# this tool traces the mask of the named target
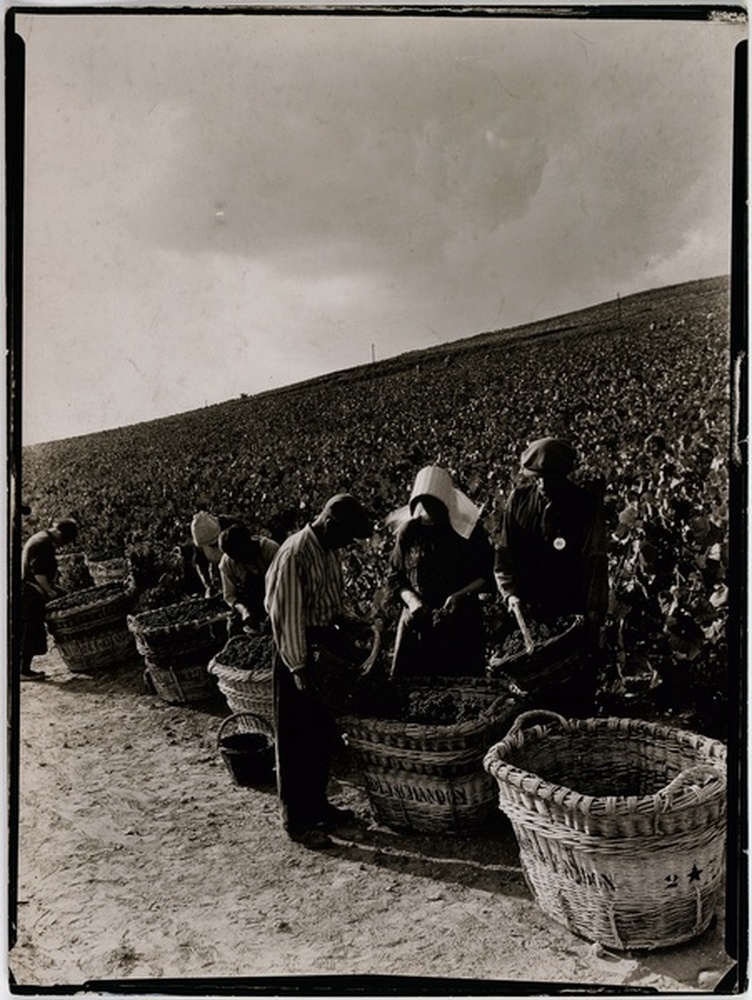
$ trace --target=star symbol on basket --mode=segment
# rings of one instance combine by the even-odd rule
[[[703,869],[699,869],[695,863],[688,876],[690,882],[699,881]]]

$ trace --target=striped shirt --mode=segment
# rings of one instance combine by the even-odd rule
[[[307,647],[305,631],[307,627],[328,625],[343,609],[343,580],[340,559],[336,552],[324,550],[310,525],[285,539],[267,572],[265,606],[270,618],[275,643],[282,659],[292,671],[304,669],[307,659]]]

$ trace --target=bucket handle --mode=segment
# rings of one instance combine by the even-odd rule
[[[532,710],[522,713],[517,717],[507,733],[507,739],[511,738],[523,729],[528,724],[533,725],[535,720],[542,722],[545,721],[557,722],[564,727],[568,724],[566,719],[562,716],[555,712],[543,709],[532,709]]]
[[[248,718],[259,724],[259,732],[264,732],[266,728],[264,721],[261,717],[254,713],[245,711],[232,714],[223,720],[218,730],[216,740],[218,749],[221,745],[221,738],[228,724],[235,722],[241,717]]]
[[[713,778],[720,781],[723,777],[719,769],[709,764],[701,763],[684,770],[674,778],[662,789],[657,794],[657,804],[662,812],[671,806],[674,797],[685,784],[696,782],[700,777]]]

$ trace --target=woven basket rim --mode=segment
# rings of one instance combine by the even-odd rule
[[[274,673],[270,665],[261,665],[250,669],[225,665],[218,661],[216,654],[207,666],[208,671],[223,680],[242,684],[256,685],[270,681]]]
[[[185,607],[191,604],[198,606],[202,604],[206,605],[208,599],[200,598],[199,599],[182,601],[160,608],[151,609],[135,615],[127,615],[128,628],[132,631],[144,635],[166,635],[184,630],[197,625],[203,626],[226,620],[229,612],[228,608],[214,610],[211,614],[198,615],[194,618],[186,618],[178,622],[165,625],[148,625],[148,618],[175,607]]]
[[[111,581],[109,582],[67,594],[49,601],[46,606],[46,615],[47,619],[81,613],[100,607],[104,608],[109,604],[115,604],[131,597],[125,581]],[[82,602],[61,607],[62,602],[68,602],[72,596],[88,597],[92,599]],[[97,597],[106,599],[97,600]],[[101,592],[108,591],[106,595]]]
[[[585,631],[585,619],[581,616],[577,616],[576,620],[571,623],[565,630],[557,634],[535,644],[535,648],[531,654],[524,650],[502,657],[492,657],[493,666],[503,669],[504,665],[520,662],[534,660],[539,653],[548,652],[551,648],[578,633]]]
[[[514,726],[503,739],[488,749],[483,762],[484,767],[501,785],[522,791],[540,803],[553,805],[563,812],[578,816],[627,815],[657,811],[676,811],[699,802],[726,796],[726,777],[725,772],[726,748],[720,741],[678,728],[645,720],[614,717],[582,719],[564,719],[559,716],[559,732],[585,731],[594,732],[598,730],[648,735],[657,740],[668,737],[694,750],[703,746],[716,753],[710,755],[720,766],[708,764],[720,780],[700,787],[701,794],[691,788],[680,791],[667,802],[666,795],[669,785],[653,794],[636,796],[593,796],[545,779],[519,765],[506,762],[504,758],[509,751],[522,749],[526,743],[540,742],[549,736],[552,727],[539,724],[525,730]],[[555,713],[531,711],[525,715],[555,716]]]
[[[405,721],[347,714],[339,717],[343,725],[389,735],[405,734],[413,737],[422,736],[426,739],[450,735],[465,736],[483,732],[503,715],[503,709],[514,696],[502,682],[484,678],[441,678],[437,677],[418,682],[400,683],[395,686],[412,690],[419,688],[440,689],[462,688],[477,693],[487,693],[491,699],[490,704],[477,719],[459,723],[439,724],[427,724],[411,721]],[[501,688],[497,691],[492,689],[497,684]],[[491,714],[498,704],[498,712]]]
[[[272,669],[271,662],[260,664],[251,668],[239,667],[221,662],[221,657],[227,652],[228,648],[249,642],[258,641],[254,637],[238,635],[229,638],[221,650],[215,654],[208,666],[209,671],[219,676],[224,673],[228,679],[236,679],[241,682],[247,680],[257,683],[272,676]],[[269,637],[270,647],[268,651],[272,654],[271,637]]]

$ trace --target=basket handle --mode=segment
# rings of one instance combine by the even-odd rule
[[[721,780],[722,776],[721,771],[709,764],[701,763],[686,769],[674,778],[662,789],[657,794],[658,803],[661,810],[668,808],[671,804],[674,797],[685,784],[697,783],[697,779],[703,777]]]
[[[515,719],[507,734],[507,739],[511,738],[523,729],[528,724],[534,724],[534,720],[540,721],[554,721],[559,723],[563,726],[567,726],[567,720],[557,713],[543,709],[532,709],[532,710],[522,713]]]
[[[242,717],[249,717],[263,724],[264,720],[261,717],[254,713],[246,711],[234,713],[223,720],[218,730],[216,738],[217,746],[219,749],[221,738],[228,723],[235,722]]]

